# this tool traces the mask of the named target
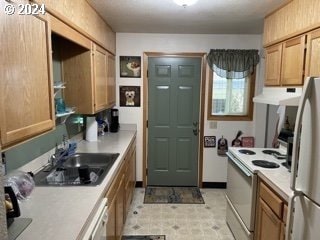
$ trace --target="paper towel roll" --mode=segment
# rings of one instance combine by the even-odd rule
[[[97,134],[98,129],[97,120],[96,122],[95,117],[87,117],[86,132],[86,140],[90,142],[98,141],[97,140],[98,132]]]

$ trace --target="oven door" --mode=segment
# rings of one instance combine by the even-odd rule
[[[256,196],[257,180],[257,176],[250,171],[238,160],[228,153],[227,183],[227,189],[226,194],[232,206],[239,216],[246,227],[248,231],[253,232],[254,230],[254,225]]]

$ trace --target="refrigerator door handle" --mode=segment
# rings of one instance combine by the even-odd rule
[[[295,128],[294,133],[295,133],[293,145],[292,166],[291,170],[292,170],[291,178],[291,182],[290,184],[293,191],[297,192],[299,191],[296,187],[296,178],[298,170],[299,158],[299,149],[301,133],[301,126],[303,114],[305,106],[307,100],[310,95],[311,87],[313,85],[314,79],[313,77],[309,77],[311,78],[307,78],[307,84],[306,84],[301,97],[297,114]]]
[[[295,198],[303,195],[303,193],[298,191],[296,192],[292,192],[292,195],[289,197],[288,206],[287,222],[286,227],[285,240],[291,240],[291,231],[293,226],[293,222],[294,206],[294,202]]]

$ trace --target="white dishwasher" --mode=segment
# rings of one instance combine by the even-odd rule
[[[107,238],[107,233],[106,226],[108,218],[107,209],[107,198],[103,198],[103,199],[100,205],[87,230],[87,231],[82,239],[83,240],[106,240]]]

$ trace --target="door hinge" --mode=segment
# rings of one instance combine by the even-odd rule
[[[148,168],[146,168],[146,176],[148,176]]]
[[[148,119],[146,122],[146,128],[148,128]]]
[[[149,76],[149,71],[147,69],[147,79]]]

